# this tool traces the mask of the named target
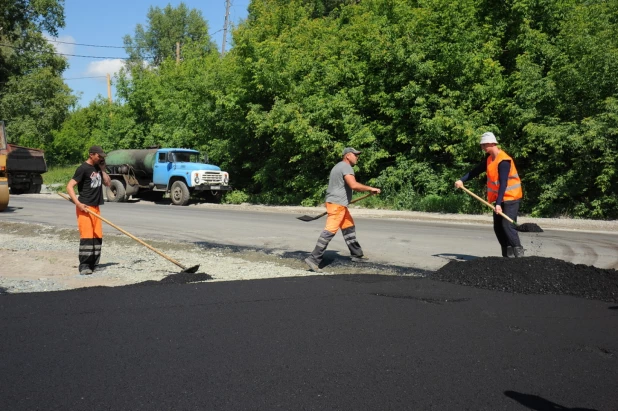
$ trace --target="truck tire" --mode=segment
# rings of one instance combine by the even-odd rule
[[[190,199],[190,193],[186,183],[180,180],[176,180],[172,185],[170,195],[173,204],[182,206],[187,205]]]
[[[126,194],[125,188],[121,181],[117,180],[112,180],[110,186],[106,190],[107,202],[124,202],[126,199]]]
[[[42,186],[43,185],[39,184],[33,183],[33,185],[32,183],[28,192],[30,193],[39,194],[40,194]]]

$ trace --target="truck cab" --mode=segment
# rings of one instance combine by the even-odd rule
[[[153,183],[156,190],[164,190],[169,191],[173,204],[185,205],[192,193],[197,192],[218,202],[223,191],[230,190],[228,173],[221,171],[220,167],[206,163],[206,157],[201,155],[199,151],[187,149],[159,149],[153,167]]]
[[[109,152],[106,161],[106,168],[112,180],[112,186],[108,188],[107,195],[108,201],[125,201],[130,195],[144,196],[169,193],[172,203],[176,205],[187,205],[192,194],[197,194],[212,202],[220,202],[222,193],[231,189],[229,182],[229,174],[216,165],[208,164],[208,158],[196,150],[180,148],[162,148],[158,149],[132,150],[117,150]]]

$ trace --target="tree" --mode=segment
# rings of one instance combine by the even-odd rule
[[[193,9],[189,10],[182,2],[175,8],[169,4],[163,9],[156,7],[150,7],[147,16],[147,23],[146,28],[140,24],[136,26],[134,38],[127,34],[124,38],[125,50],[130,56],[130,61],[139,66],[146,62],[151,65],[158,66],[167,58],[176,58],[176,42],[180,43],[182,47],[191,43],[205,55],[216,50],[216,45],[211,41],[208,31],[208,25],[199,10]]]
[[[64,25],[64,11],[62,1],[52,0],[0,0],[2,13],[0,17],[0,117],[7,121],[7,133],[11,141],[18,144],[44,148],[52,142],[52,131],[60,127],[68,114],[69,108],[75,104],[76,99],[61,78],[63,72],[67,67],[67,60],[53,53],[53,48],[42,35],[43,30],[56,36],[58,28]]]

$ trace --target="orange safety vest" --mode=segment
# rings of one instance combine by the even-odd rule
[[[511,164],[510,170],[507,182],[507,186],[503,198],[504,201],[509,201],[521,199],[523,195],[522,193],[521,182],[514,162],[512,158],[501,149],[493,161],[491,155],[487,159],[487,168],[486,172],[487,176],[487,197],[489,202],[493,202],[497,201],[499,188],[499,181],[498,166],[501,161],[505,160],[509,160]]]

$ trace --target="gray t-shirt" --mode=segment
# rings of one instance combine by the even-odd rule
[[[326,202],[347,206],[350,202],[352,198],[352,189],[345,183],[344,176],[347,175],[354,175],[354,171],[351,165],[343,161],[341,161],[334,166],[331,171],[329,181],[329,185],[326,194]]]

